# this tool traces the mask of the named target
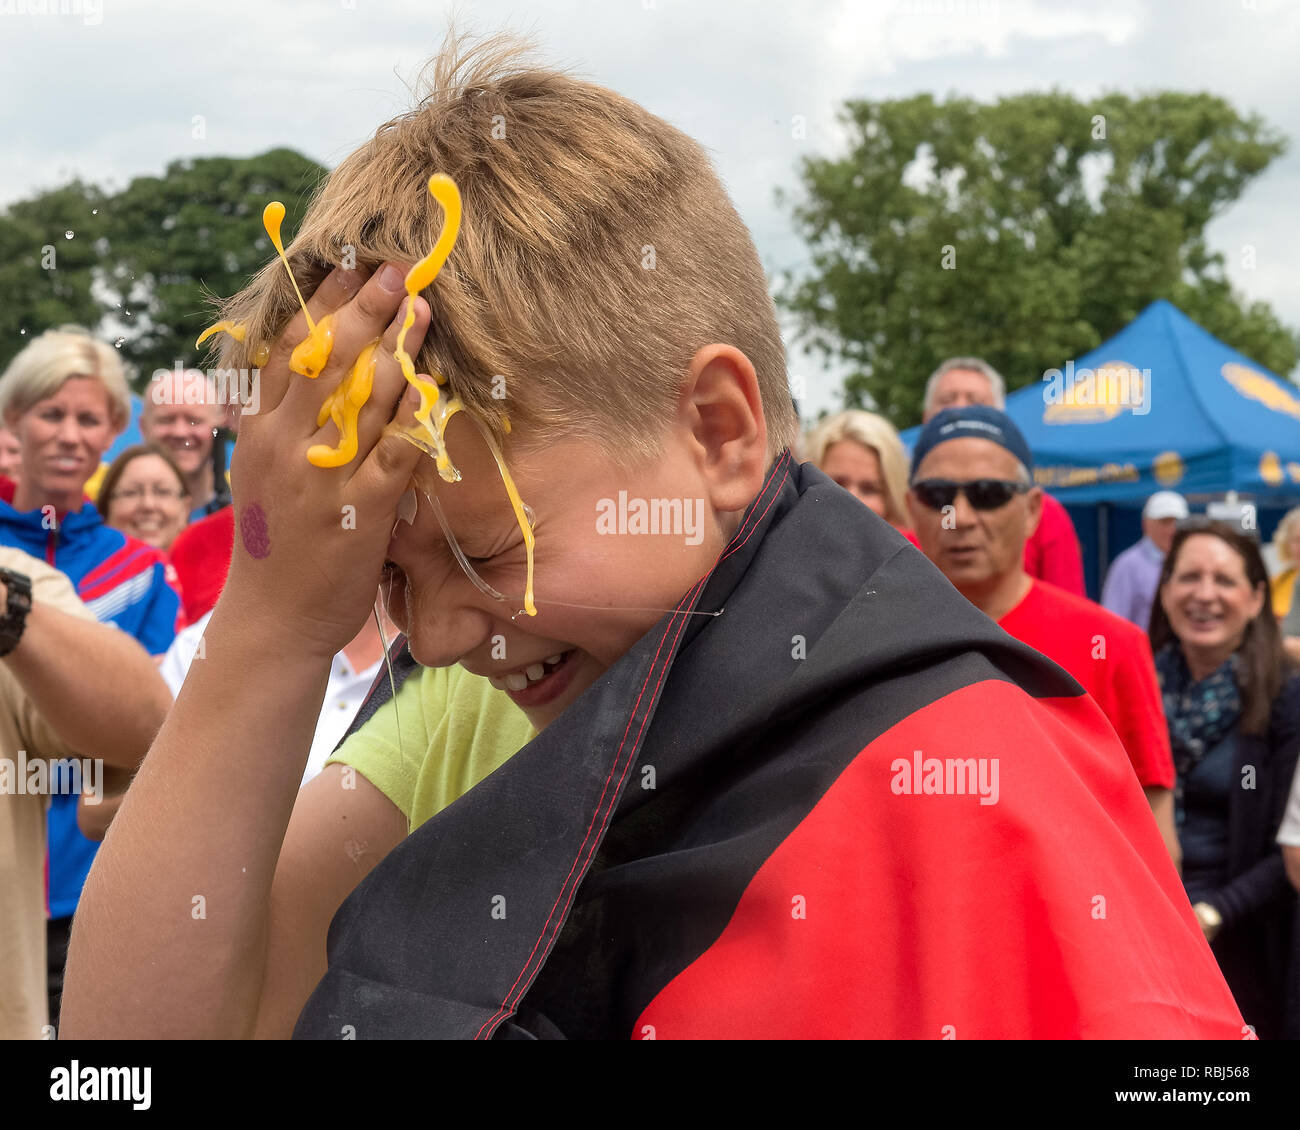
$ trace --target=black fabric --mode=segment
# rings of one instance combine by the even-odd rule
[[[683,599],[682,611],[723,611],[721,616],[671,614],[643,638],[567,711],[501,768],[415,832],[367,877],[339,911],[329,933],[329,970],[302,1012],[295,1036],[333,1039],[349,1024],[358,1037],[624,1038],[652,996],[717,938],[754,873],[866,744],[901,719],[952,691],[982,679],[1013,680],[1037,696],[1078,695],[1083,691],[1066,672],[1006,634],[959,595],[927,560],[892,529],[809,465],[795,466],[784,456],[710,576]]]
[[[1176,823],[1182,854],[1182,879],[1190,901],[1195,903],[1227,882],[1228,814],[1232,791],[1237,788],[1235,751],[1238,735],[1230,732],[1199,758],[1185,775],[1179,775],[1176,791],[1177,818]]]
[[[61,1004],[72,917],[66,917],[47,920],[47,977],[48,1023],[57,1030],[60,1020]]]

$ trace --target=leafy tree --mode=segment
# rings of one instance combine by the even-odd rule
[[[122,351],[144,373],[194,358],[194,339],[211,320],[211,296],[235,293],[275,252],[261,224],[265,203],[278,198],[286,204],[285,243],[299,224],[312,191],[327,171],[323,166],[288,149],[278,149],[253,158],[215,157],[172,162],[162,177],[138,177],[109,202],[109,254],[105,262],[105,282],[127,318],[139,320]]]
[[[195,359],[194,340],[211,319],[211,296],[234,293],[275,253],[261,223],[262,209],[272,198],[284,201],[287,211],[284,229],[286,243],[300,222],[312,192],[327,170],[316,162],[285,148],[249,158],[213,157],[172,162],[161,177],[138,177],[115,195],[77,182],[12,205],[0,215],[0,364],[6,364],[36,333],[70,321],[91,327],[119,345],[125,359],[137,368],[137,381],[146,381],[155,369]],[[54,247],[55,266],[42,268],[49,246]]]
[[[92,292],[93,270],[103,249],[104,195],[98,188],[77,181],[10,206],[0,216],[0,369],[40,331],[63,324],[97,325],[103,307]]]
[[[847,102],[840,116],[850,136],[845,156],[802,161],[803,200],[792,203],[794,222],[812,249],[812,269],[800,277],[787,273],[777,299],[794,317],[805,348],[853,365],[843,393],[849,406],[872,404],[901,427],[919,421],[925,380],[941,359],[957,354],[981,355],[1001,371],[1012,389],[1040,379],[1044,371],[1101,344],[1156,298],[1167,298],[1229,344],[1277,372],[1290,373],[1300,358],[1300,336],[1284,327],[1265,303],[1244,304],[1233,294],[1224,274],[1223,255],[1208,250],[1203,231],[1286,146],[1285,139],[1257,116],[1242,117],[1223,99],[1207,94],[1161,93],[1135,98],[1111,93],[1086,103],[1060,91],[1012,96],[988,105],[956,96],[940,103],[927,94],[899,100]]]

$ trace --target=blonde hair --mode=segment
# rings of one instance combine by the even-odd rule
[[[7,426],[10,418],[23,415],[39,402],[53,395],[72,377],[85,377],[97,380],[103,385],[108,395],[110,419],[116,431],[122,431],[129,421],[131,410],[130,393],[123,364],[116,350],[106,343],[96,339],[84,328],[72,324],[43,332],[11,360],[0,379],[0,418]]]
[[[1286,512],[1276,528],[1273,536],[1272,543],[1276,549],[1279,561],[1284,564],[1299,565],[1291,556],[1288,544],[1295,531],[1300,524],[1300,505]]]
[[[386,260],[414,262],[429,252],[442,226],[441,210],[425,189],[430,174],[443,171],[456,181],[464,203],[464,221],[450,260],[424,295],[432,309],[432,325],[415,360],[417,371],[445,374],[454,393],[500,434],[503,416],[534,429],[537,443],[558,438],[594,438],[608,455],[620,461],[655,455],[695,352],[713,342],[729,344],[743,352],[756,369],[772,456],[794,441],[798,431],[775,312],[755,247],[700,145],[639,106],[604,88],[525,64],[529,44],[503,35],[469,46],[453,31],[422,75],[426,92],[413,110],[385,124],[321,184],[287,253],[305,294],[315,289],[350,244],[360,265],[375,266]],[[298,306],[283,265],[273,260],[219,314],[249,327],[244,345],[223,338],[221,366],[245,369],[257,345],[275,340]]]
[[[908,480],[908,464],[902,442],[893,426],[884,417],[861,410],[848,410],[829,417],[816,426],[808,436],[804,446],[804,458],[821,469],[827,452],[835,443],[850,440],[875,453],[880,463],[886,507],[886,520],[897,526],[907,526],[908,520],[904,501]]]

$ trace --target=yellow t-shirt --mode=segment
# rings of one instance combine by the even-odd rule
[[[1297,567],[1291,567],[1273,578],[1271,584],[1272,607],[1275,616],[1280,619],[1285,618],[1289,612],[1298,572]]]
[[[511,757],[536,734],[524,713],[502,692],[458,665],[446,668],[423,668],[411,674],[393,698],[326,760],[352,766],[392,801],[407,818],[409,833],[458,798]]]

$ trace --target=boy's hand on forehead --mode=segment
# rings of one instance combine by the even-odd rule
[[[278,405],[293,382],[301,377],[289,370],[289,359],[295,347],[308,336],[309,328],[304,315],[300,309],[286,326],[273,346],[266,365],[262,369],[261,405],[263,411],[270,411]],[[313,321],[319,323],[322,318],[335,312],[354,298],[373,274],[368,267],[358,267],[348,270],[337,268],[326,276],[306,303]]]
[[[356,634],[375,599],[383,559],[396,519],[397,504],[422,453],[417,447],[383,431],[407,384],[393,353],[407,305],[403,264],[381,266],[375,273],[336,271],[325,279],[307,304],[314,320],[333,314],[334,344],[327,364],[315,380],[289,371],[291,350],[307,335],[307,323],[301,314],[291,322],[274,347],[262,375],[260,411],[243,419],[231,469],[237,531],[228,602],[246,613],[251,626],[263,620],[271,631],[296,634],[302,647],[331,657]],[[357,419],[357,454],[343,466],[324,468],[308,463],[307,450],[316,445],[339,446],[339,431],[330,419],[316,426],[323,405],[345,378],[365,349],[377,340],[373,385]],[[417,297],[404,348],[413,356],[420,349],[431,318],[427,301]],[[398,421],[410,425],[419,401],[416,395],[402,401]]]

